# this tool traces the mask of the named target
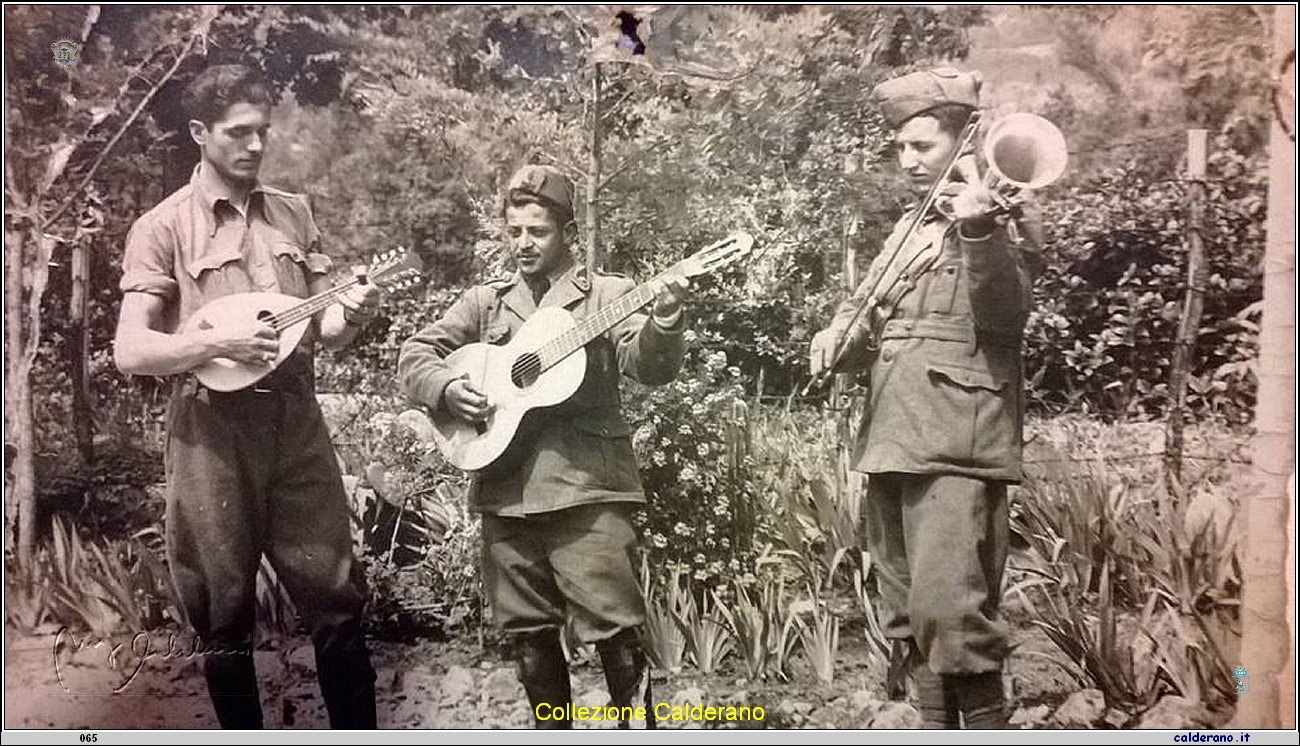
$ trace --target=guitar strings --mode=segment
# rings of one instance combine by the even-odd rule
[[[279,314],[272,315],[268,322],[278,331],[293,325],[313,315],[320,310],[333,303],[337,296],[357,283],[356,279],[334,288],[318,296]]]
[[[512,381],[522,381],[533,379],[571,355],[600,333],[633,313],[652,299],[654,294],[653,285],[660,275],[624,296],[613,304],[601,310],[575,327],[562,333],[554,339],[535,350],[521,354],[511,367]]]
[[[268,321],[276,330],[280,331],[309,317],[332,304],[339,295],[357,284],[360,280],[355,278],[345,283],[334,287],[300,304],[278,314],[273,314]],[[373,283],[375,275],[381,277],[389,270],[382,270],[371,277]]]
[[[656,286],[678,265],[674,265],[618,299],[615,303],[602,309],[573,328],[566,331],[534,350],[523,353],[516,358],[511,367],[511,382],[534,381],[543,372],[553,367],[596,337],[651,301],[657,293]],[[728,237],[697,255],[726,247],[734,241]]]

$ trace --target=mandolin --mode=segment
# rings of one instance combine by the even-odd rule
[[[294,351],[308,328],[312,316],[335,302],[340,295],[355,285],[369,282],[389,292],[414,284],[422,274],[422,260],[413,252],[393,251],[377,256],[365,273],[321,293],[305,299],[279,293],[263,292],[236,293],[214,299],[195,312],[185,325],[186,331],[203,330],[258,320],[268,323],[278,334],[279,349],[275,361],[263,364],[247,364],[223,357],[214,358],[191,370],[205,387],[218,391],[237,391],[251,386],[278,368]]]

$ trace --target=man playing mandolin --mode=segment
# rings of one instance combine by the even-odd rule
[[[362,630],[363,591],[356,581],[346,500],[335,455],[314,393],[312,340],[337,348],[348,344],[376,311],[380,293],[373,285],[356,284],[315,315],[302,343],[282,355],[276,329],[259,319],[185,323],[210,301],[238,293],[261,292],[303,297],[328,290],[331,260],[319,251],[320,237],[306,198],[261,185],[257,180],[270,121],[271,91],[253,69],[225,64],[204,70],[190,85],[182,101],[202,157],[189,182],[135,222],[127,238],[121,287],[124,293],[115,342],[116,363],[123,373],[177,377],[168,410],[166,531],[169,564],[185,613],[209,652],[204,657],[205,676],[220,724],[228,728],[262,728],[262,715],[253,660],[256,575],[264,552],[313,634],[319,681],[333,728],[376,727],[374,674]],[[215,360],[270,373],[244,389],[226,392],[207,388],[191,371]]]
[[[519,671],[538,728],[569,727],[570,679],[559,635],[567,623],[583,642],[594,642],[599,649],[613,705],[620,708],[650,707],[648,666],[636,632],[645,615],[634,564],[635,538],[630,513],[645,500],[627,426],[619,407],[619,378],[623,374],[650,385],[668,383],[677,373],[684,357],[682,304],[689,288],[683,276],[666,276],[649,315],[635,312],[586,345],[585,375],[576,393],[558,405],[528,412],[505,453],[474,475],[469,494],[472,509],[483,514],[483,573],[495,623],[515,636]],[[440,319],[403,344],[398,372],[404,392],[433,410],[488,429],[493,424],[494,401],[447,363],[452,352],[473,343],[506,344],[536,312],[563,307],[581,321],[609,308],[633,288],[633,282],[617,276],[591,275],[569,253],[576,236],[572,183],[557,168],[527,165],[510,179],[504,205],[506,237],[519,270],[513,278],[472,288]]]
[[[937,187],[949,208],[918,217],[919,206],[901,219],[854,296],[841,304],[829,328],[814,336],[809,354],[814,377],[834,368],[870,373],[868,410],[853,450],[853,469],[869,474],[864,506],[869,549],[876,561],[883,610],[882,627],[893,644],[887,687],[895,699],[903,696],[909,664],[913,670],[921,714],[927,727],[1006,728],[1001,668],[1009,649],[1006,628],[998,613],[1002,579],[1008,548],[1007,485],[1021,479],[1022,375],[1020,341],[1032,302],[1031,285],[1040,264],[1037,223],[1025,221],[1026,236],[996,214],[993,194],[979,179],[971,156],[962,152],[964,128],[979,104],[979,75],[943,68],[908,75],[879,84],[874,93],[893,132],[899,167],[918,201]],[[950,165],[965,178],[942,185]]]

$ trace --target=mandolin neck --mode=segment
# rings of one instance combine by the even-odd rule
[[[335,302],[338,297],[359,282],[359,278],[354,278],[348,281],[307,299],[285,310],[273,315],[267,322],[278,332],[292,326],[306,319]]]

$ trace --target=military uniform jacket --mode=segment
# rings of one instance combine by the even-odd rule
[[[1021,477],[1021,438],[1024,408],[1021,339],[1032,301],[1031,286],[1040,265],[1041,232],[1032,216],[1023,220],[1022,243],[1014,243],[1001,225],[977,231],[939,216],[931,217],[916,230],[889,268],[884,264],[910,222],[910,214],[899,221],[856,293],[839,307],[831,327],[847,334],[846,353],[840,367],[870,371],[870,401],[853,451],[853,468],[870,473],[954,474],[994,480],[1019,481]],[[874,285],[881,304],[869,321],[853,321],[855,309]],[[886,282],[875,283],[885,273]]]
[[[581,388],[561,405],[530,411],[505,454],[485,470],[474,474],[469,493],[471,509],[484,513],[517,516],[600,502],[645,502],[631,441],[631,430],[620,410],[619,375],[627,375],[648,386],[671,382],[684,360],[683,321],[671,329],[663,329],[645,313],[636,313],[586,346],[587,369]],[[398,369],[403,391],[431,409],[443,407],[442,393],[454,377],[442,360],[453,351],[474,341],[505,345],[537,308],[526,284],[518,277],[471,288],[439,319],[403,344]],[[635,284],[622,276],[590,275],[577,264],[553,282],[540,307],[564,307],[580,321],[631,291]]]

